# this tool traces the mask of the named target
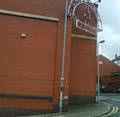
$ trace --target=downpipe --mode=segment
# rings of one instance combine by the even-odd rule
[[[65,6],[64,19],[64,37],[63,44],[62,57],[62,62],[61,73],[60,86],[60,93],[59,106],[59,112],[62,113],[63,109],[63,105],[64,91],[64,78],[65,80],[64,76],[65,64],[65,59],[66,49],[67,35],[67,23],[68,9],[68,1],[70,0],[66,0]]]

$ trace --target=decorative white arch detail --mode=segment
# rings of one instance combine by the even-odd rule
[[[75,25],[77,29],[78,28],[81,29],[94,35],[97,35],[98,32],[102,31],[103,27],[102,26],[102,22],[100,16],[94,3],[93,3],[89,0],[70,0],[70,2],[68,8],[68,15],[72,17]],[[97,27],[93,27],[88,24],[87,24],[79,19],[76,15],[75,12],[77,7],[81,6],[79,5],[86,5],[87,6],[93,11],[95,16],[97,20]]]

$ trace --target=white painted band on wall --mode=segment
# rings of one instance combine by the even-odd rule
[[[59,20],[59,18],[55,17],[48,16],[44,16],[40,15],[27,13],[23,12],[14,11],[2,9],[0,9],[0,14],[10,15],[22,17],[29,18],[38,19],[45,20],[58,22]]]
[[[96,40],[98,38],[94,36],[89,36],[76,34],[71,34],[71,37],[79,38],[84,39]]]

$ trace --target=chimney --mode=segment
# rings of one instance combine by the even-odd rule
[[[115,61],[118,57],[117,54],[115,54]]]

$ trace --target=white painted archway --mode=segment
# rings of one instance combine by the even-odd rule
[[[96,36],[98,32],[102,31],[102,22],[98,12],[97,9],[96,5],[89,0],[70,0],[68,8],[68,15],[72,17],[74,20],[73,20],[76,27],[77,28],[84,30],[84,31],[94,35]],[[97,27],[94,27],[80,20],[75,13],[76,9],[82,5],[85,5],[87,7],[91,10],[92,10],[92,11],[94,14],[96,18],[97,22]]]

